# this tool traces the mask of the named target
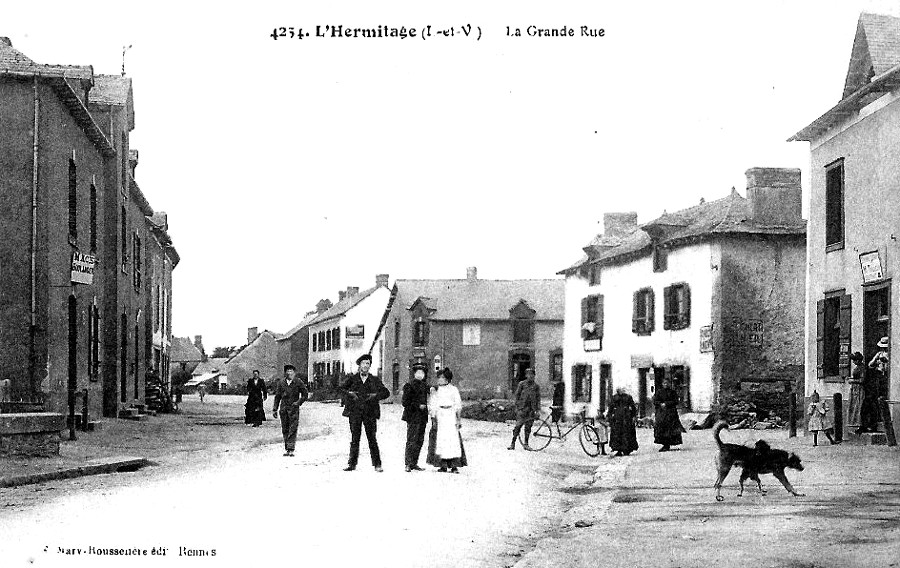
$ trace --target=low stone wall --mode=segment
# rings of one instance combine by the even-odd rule
[[[0,457],[25,457],[54,456],[59,454],[60,444],[60,432],[65,429],[65,418],[61,413],[22,413],[0,414]]]

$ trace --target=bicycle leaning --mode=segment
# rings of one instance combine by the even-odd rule
[[[576,416],[576,420],[563,432],[558,423],[552,420],[552,412],[542,419],[533,421],[528,444],[525,443],[525,433],[523,429],[519,434],[520,441],[525,448],[532,451],[540,451],[546,448],[553,439],[564,441],[567,435],[577,429],[579,430],[579,439],[582,448],[587,455],[594,457],[601,455],[606,455],[605,446],[609,439],[609,427],[605,421],[586,416],[586,409],[583,408]],[[556,406],[550,406],[551,410],[563,408]]]

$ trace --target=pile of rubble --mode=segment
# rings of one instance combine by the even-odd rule
[[[721,418],[728,422],[730,430],[736,429],[751,428],[759,430],[774,428],[781,428],[787,426],[787,422],[779,416],[758,408],[754,403],[745,401],[736,401],[723,406],[719,413]]]

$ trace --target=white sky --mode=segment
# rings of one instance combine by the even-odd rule
[[[321,299],[349,286],[370,287],[380,271],[394,278],[463,278],[467,266],[477,266],[481,278],[548,278],[580,257],[581,249],[599,230],[603,212],[636,210],[642,223],[663,213],[726,195],[733,185],[744,194],[746,169],[755,166],[801,167],[808,191],[808,147],[784,141],[836,103],[841,93],[860,10],[900,15],[896,1],[616,2],[457,2],[432,5],[419,2],[330,2],[317,6],[259,0],[252,2],[19,2],[4,8],[2,34],[10,37],[14,46],[39,63],[93,65],[95,73],[119,73],[122,45],[132,45],[125,62],[134,86],[136,121],[131,144],[141,152],[136,177],[153,208],[169,213],[170,233],[183,260],[175,272],[173,322],[176,336],[203,334],[205,347],[243,344],[250,325],[285,332]],[[275,26],[313,27],[328,24],[362,27],[481,26],[483,39],[270,39]],[[575,38],[506,38],[506,27],[576,27]],[[603,39],[576,37],[581,24],[606,29]]]

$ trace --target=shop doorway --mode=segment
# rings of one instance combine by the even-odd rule
[[[891,337],[890,297],[891,287],[891,282],[886,282],[864,289],[863,296],[863,354],[867,364],[880,349],[876,345],[882,337]],[[888,398],[890,374],[883,375],[874,369],[867,368],[866,372],[875,383],[876,396]],[[880,422],[877,405],[864,404],[863,412],[876,412],[876,418],[872,422]]]
[[[526,351],[519,351],[510,353],[509,358],[509,389],[511,393],[514,393],[520,381],[525,380],[525,370],[529,368],[533,368],[533,353]]]

